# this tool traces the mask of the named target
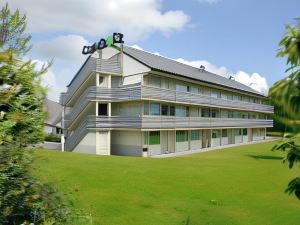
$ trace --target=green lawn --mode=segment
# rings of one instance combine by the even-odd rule
[[[175,158],[144,158],[109,156],[100,156],[42,150],[37,152],[37,158],[35,164],[38,174],[43,180],[55,182],[68,199],[73,201],[74,207],[92,215],[93,224],[120,225],[134,224],[139,225],[199,224],[212,225],[233,225],[237,224],[246,225],[296,225],[300,223],[300,203],[293,195],[289,196],[283,192],[290,179],[300,174],[300,168],[289,170],[286,164],[282,163],[282,153],[269,151],[275,142],[270,142],[245,146]]]

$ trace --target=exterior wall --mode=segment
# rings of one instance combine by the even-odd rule
[[[162,155],[163,154],[167,152],[168,152],[168,143],[169,145],[168,138],[168,131],[161,131],[160,134],[161,150]]]
[[[119,53],[119,51],[117,49],[113,48],[105,48],[100,51],[99,52],[102,59],[108,59]]]
[[[175,151],[178,152],[186,151],[189,150],[189,141],[185,141],[187,142],[176,142],[176,147]]]
[[[202,147],[202,140],[201,139],[199,140],[191,140],[190,143],[190,150],[195,150],[203,148]]]
[[[123,74],[124,76],[136,74],[141,73],[151,72],[150,71],[149,67],[147,67],[130,57],[125,54],[123,54]]]
[[[111,153],[111,131],[97,131],[96,134],[96,154],[99,155],[110,155]]]
[[[85,135],[85,136],[74,149],[73,152],[83,153],[92,154],[96,154],[96,133],[94,132],[90,132]]]
[[[265,130],[263,134],[260,133],[260,128],[253,128],[252,131],[253,137],[253,141],[256,141],[265,139]]]
[[[141,131],[133,131],[127,130],[121,131],[113,130],[111,133],[111,154],[116,155],[140,156],[142,156],[143,140],[143,136]]]
[[[242,140],[243,136],[242,135],[239,135],[235,136],[234,142],[235,141],[234,143],[236,144],[241,143],[244,141]]]
[[[221,145],[221,137],[219,138],[212,138],[211,143],[211,147],[216,147]]]
[[[53,133],[53,128],[51,126],[45,125],[44,127],[44,131],[49,134],[52,133]]]

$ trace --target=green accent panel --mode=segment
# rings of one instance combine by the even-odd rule
[[[113,44],[113,37],[112,36],[108,36],[108,39],[107,37],[106,42],[107,46],[112,46]]]

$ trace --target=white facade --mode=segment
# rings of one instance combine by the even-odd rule
[[[206,83],[201,80],[191,79],[181,76],[155,70],[134,56],[119,51],[113,48],[108,47],[91,55],[71,82],[66,93],[62,93],[61,102],[65,108],[64,125],[66,140],[65,149],[69,151],[103,155],[109,155],[148,156],[200,149],[224,145],[242,143],[265,139],[265,127],[271,127],[273,122],[267,116],[273,112],[273,107],[262,104],[266,97],[253,93],[245,92],[228,87]],[[152,55],[153,59],[159,63],[160,57]]]

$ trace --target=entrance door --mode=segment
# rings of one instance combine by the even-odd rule
[[[209,130],[203,130],[202,133],[202,147],[205,148],[210,147],[211,131]]]
[[[168,152],[171,153],[175,152],[175,131],[168,131]]]

